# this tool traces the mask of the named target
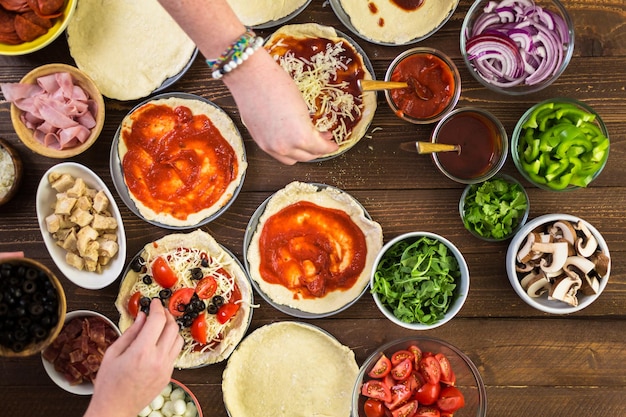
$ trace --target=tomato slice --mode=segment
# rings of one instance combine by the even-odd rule
[[[210,276],[206,276],[199,281],[196,286],[195,291],[200,299],[208,299],[212,297],[215,293],[217,289],[217,282],[214,277]]]
[[[416,390],[415,396],[416,400],[421,404],[426,405],[431,405],[435,403],[439,397],[440,391],[441,391],[440,384],[425,383]]]
[[[413,360],[414,359],[407,357],[400,362],[391,369],[391,375],[395,380],[402,381],[406,380],[411,374],[413,370]]]
[[[385,405],[389,410],[393,410],[397,408],[408,401],[411,397],[412,393],[409,388],[405,385],[401,384],[397,384],[390,389],[391,393],[391,400],[386,402],[385,401]]]
[[[238,303],[237,304],[233,303],[228,303],[221,305],[218,310],[216,316],[217,320],[220,324],[224,324],[229,320],[236,314],[240,307]]]
[[[441,368],[437,359],[433,356],[424,356],[420,362],[420,371],[423,375],[426,381],[437,385],[440,381],[441,375]]]
[[[440,412],[437,408],[427,407],[418,407],[417,411],[414,417],[440,417]]]
[[[386,402],[390,402],[392,398],[391,392],[389,388],[379,380],[369,380],[364,383],[360,392],[367,397],[377,399]]]
[[[170,288],[177,283],[178,279],[176,275],[167,262],[163,257],[159,256],[155,260],[152,265],[152,273],[153,277],[157,283],[161,286],[165,288]]]
[[[454,412],[461,408],[465,405],[464,397],[460,390],[455,387],[450,386],[443,389],[437,402],[437,406],[443,411],[448,412]]]
[[[385,410],[383,402],[379,400],[372,398],[368,398],[364,404],[364,412],[367,417],[385,417]]]
[[[417,346],[416,345],[413,345],[409,346],[408,351],[412,353],[414,357],[414,365],[415,369],[418,369],[419,365],[419,363],[422,357],[422,353],[421,349]]]
[[[203,312],[196,317],[193,322],[190,330],[192,336],[195,341],[201,344],[205,345],[208,340],[207,326],[206,319],[206,314],[207,313]]]
[[[179,317],[183,315],[185,307],[190,301],[194,293],[194,288],[182,288],[175,291],[170,298],[168,304],[168,309],[171,314],[175,317]]]
[[[451,365],[447,357],[442,353],[437,353],[435,356],[439,363],[441,370],[440,382],[449,385],[455,385],[456,379],[454,373],[453,373]]]
[[[130,297],[127,308],[130,315],[134,318],[136,318],[138,314],[139,310],[139,301],[142,295],[139,291],[137,291]]]
[[[390,359],[383,354],[377,361],[372,369],[368,373],[369,376],[373,378],[384,378],[390,372],[391,368],[391,363]]]
[[[415,416],[416,413],[418,408],[418,402],[414,400],[405,404],[397,409],[392,411],[392,416],[395,417],[411,417]]]
[[[400,350],[392,354],[390,361],[391,360],[392,365],[397,365],[404,360],[408,358],[412,361],[414,360],[414,356],[410,351],[406,350]]]

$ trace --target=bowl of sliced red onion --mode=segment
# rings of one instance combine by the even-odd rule
[[[569,63],[574,49],[574,25],[566,9],[559,0],[477,0],[470,8],[463,22],[460,37],[460,48],[465,63],[474,77],[482,84],[492,90],[511,95],[520,95],[539,91],[553,83],[565,70]]]

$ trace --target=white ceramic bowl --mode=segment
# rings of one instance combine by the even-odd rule
[[[597,293],[593,295],[586,295],[579,291],[577,293],[578,305],[573,306],[559,300],[549,299],[547,293],[537,297],[531,297],[522,287],[520,280],[524,273],[518,273],[516,270],[516,257],[526,240],[526,238],[532,231],[539,230],[543,230],[547,224],[551,224],[559,220],[565,220],[571,223],[576,223],[582,221],[597,241],[599,250],[610,258],[609,250],[606,241],[598,230],[586,221],[576,216],[565,214],[546,214],[530,221],[523,226],[516,234],[511,241],[509,245],[506,257],[506,269],[509,280],[513,288],[520,298],[530,306],[543,312],[554,314],[567,314],[576,312],[581,310],[593,303],[600,295],[609,281],[611,263],[609,263],[605,274],[603,274],[599,280],[599,287]]]
[[[370,286],[375,303],[379,309],[390,321],[399,326],[412,330],[429,330],[440,326],[451,320],[461,309],[468,295],[470,283],[470,278],[468,266],[463,256],[456,246],[448,240],[443,237],[433,233],[427,232],[410,232],[398,236],[385,244],[377,256],[373,268],[370,282]],[[412,243],[423,237],[436,240],[442,243],[448,248],[450,256],[454,256],[458,265],[458,277],[455,277],[455,287],[450,305],[442,318],[431,324],[425,324],[417,322],[411,323],[403,321],[396,317],[392,311],[381,298],[380,294],[375,290],[377,286],[375,285],[376,277],[381,261],[387,252],[398,243],[403,242]]]
[[[172,378],[166,386],[144,409],[139,412],[138,417],[148,417],[152,415],[161,416],[170,416],[175,415],[189,417],[203,417],[201,408],[196,396],[192,392],[189,388],[179,381]]]
[[[93,394],[93,384],[90,382],[86,382],[76,385],[71,385],[63,375],[55,369],[54,364],[53,364],[42,357],[42,362],[45,370],[48,375],[56,385],[68,392],[79,395],[89,395]],[[87,317],[96,317],[105,321],[108,325],[112,327],[117,334],[121,337],[121,333],[119,329],[109,318],[98,312],[87,310],[76,310],[66,314],[64,323],[68,323],[73,319]]]
[[[51,167],[43,176],[37,189],[36,202],[38,221],[43,238],[50,255],[61,272],[71,281],[75,284],[86,289],[100,289],[106,287],[116,280],[124,268],[126,256],[126,236],[121,214],[113,196],[104,182],[90,169],[80,164],[72,162],[64,162]],[[116,219],[118,225],[116,233],[119,247],[117,255],[104,267],[101,273],[81,271],[69,265],[65,260],[66,250],[56,244],[56,240],[47,230],[45,218],[53,212],[53,205],[56,200],[56,191],[49,185],[48,176],[51,172],[68,173],[75,178],[79,177],[83,179],[86,185],[97,190],[103,190],[110,203],[109,210]]]

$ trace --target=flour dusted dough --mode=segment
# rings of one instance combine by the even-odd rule
[[[130,100],[146,97],[166,80],[182,71],[191,58],[196,46],[156,0],[89,0],[79,1],[73,17],[67,27],[68,43],[70,52],[78,67],[92,78],[104,96],[119,100]]]
[[[338,310],[358,297],[368,285],[375,258],[382,247],[383,236],[381,226],[366,217],[363,209],[352,196],[335,188],[319,186],[295,181],[275,193],[269,200],[263,213],[260,217],[258,226],[251,239],[247,254],[249,265],[250,276],[265,294],[276,303],[310,313],[321,314],[332,312]],[[320,206],[344,211],[361,230],[365,236],[367,247],[366,261],[364,269],[356,282],[350,290],[328,292],[325,296],[315,299],[301,298],[295,299],[292,291],[281,285],[268,283],[258,274],[261,258],[259,242],[261,232],[267,219],[286,207],[300,201],[308,201]]]
[[[283,18],[289,15],[307,3],[307,0],[283,0],[279,1],[275,0],[226,0],[244,25],[249,26],[257,26]]]
[[[374,41],[395,44],[404,44],[425,35],[433,30],[455,10],[459,0],[425,0],[419,8],[413,11],[408,11],[401,8],[392,1],[388,0],[375,0],[371,2],[360,0],[339,0],[345,12],[350,18],[351,23],[360,34]],[[373,3],[377,9],[377,13],[372,13],[369,7],[369,3]],[[379,23],[381,19],[385,22],[382,27]]]
[[[247,168],[247,163],[244,158],[244,150],[243,141],[236,127],[228,115],[221,110],[203,101],[194,99],[187,99],[175,97],[152,100],[146,104],[166,105],[172,108],[184,106],[190,109],[194,115],[203,114],[207,115],[211,121],[219,130],[222,135],[235,151],[239,163],[237,176],[230,184],[218,201],[212,206],[188,215],[187,219],[183,220],[174,217],[169,214],[156,212],[144,204],[129,190],[129,195],[142,215],[146,220],[177,227],[191,226],[214,214],[224,206],[233,198],[236,188],[240,185]],[[119,160],[123,161],[128,149],[123,139],[124,133],[132,128],[131,113],[123,119],[118,144]],[[140,111],[143,106],[135,110]]]
[[[313,326],[295,322],[277,322],[260,328],[249,335],[232,354],[224,371],[222,385],[224,402],[231,417],[312,417],[316,416],[341,417],[350,417],[352,392],[359,370],[352,351],[324,332]]]

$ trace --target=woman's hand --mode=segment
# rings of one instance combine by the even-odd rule
[[[135,321],[106,351],[94,385],[94,393],[84,417],[134,417],[157,396],[170,381],[174,363],[183,345],[183,340],[179,333],[179,328],[173,317],[163,307],[159,299],[153,299],[151,303],[149,317],[140,311]]]

